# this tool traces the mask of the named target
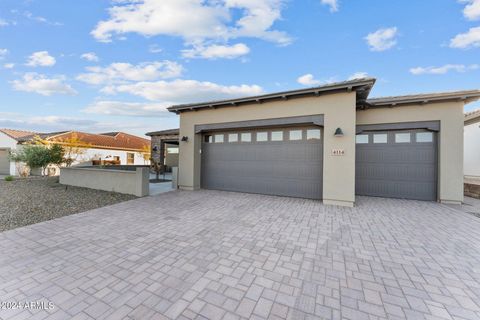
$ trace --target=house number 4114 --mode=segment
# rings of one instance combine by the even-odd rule
[[[344,156],[345,154],[345,150],[343,149],[332,149],[332,155],[335,156]]]

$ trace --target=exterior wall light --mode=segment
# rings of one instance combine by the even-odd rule
[[[335,131],[334,136],[337,137],[343,137],[344,135],[344,134],[341,128],[337,128]]]
[[[155,145],[152,150],[153,152],[157,152],[158,151],[158,147]]]
[[[186,142],[188,141],[188,136],[183,136],[181,139],[181,141]]]

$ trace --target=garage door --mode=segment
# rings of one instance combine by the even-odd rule
[[[0,150],[0,174],[6,175],[10,174],[10,164],[8,156],[9,155],[8,150]]]
[[[399,131],[365,132],[357,135],[356,140],[356,194],[361,195],[422,200],[437,200],[437,133],[425,130],[397,130]]]
[[[203,135],[201,176],[202,188],[231,191],[316,199],[322,199],[322,184],[323,154],[322,131],[320,127],[300,127],[302,128],[243,130],[209,133]]]

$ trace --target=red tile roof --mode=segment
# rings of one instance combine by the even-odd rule
[[[76,136],[80,141],[84,142],[94,148],[122,149],[131,150],[144,151],[145,149],[150,147],[150,140],[136,136],[121,132],[113,134],[112,133],[100,134],[92,134],[83,132],[72,131],[50,136],[46,138],[47,141],[60,142],[70,139]]]
[[[136,136],[121,132],[111,132],[100,134],[96,134],[74,131],[69,131],[46,133],[41,133],[29,131],[6,129],[0,129],[0,132],[2,132],[14,139],[20,142],[24,142],[29,141],[38,136],[39,137],[45,140],[59,143],[67,141],[75,136],[82,142],[83,142],[91,148],[98,148],[115,149],[139,151],[143,151],[150,147],[150,140]]]

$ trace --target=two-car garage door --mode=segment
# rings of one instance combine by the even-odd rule
[[[360,195],[437,201],[437,134],[431,131],[423,130],[392,130],[387,131],[366,132],[356,135],[356,194]]]
[[[207,133],[203,135],[201,179],[202,188],[221,190],[316,199],[322,199],[323,167],[323,156],[322,129],[318,127],[294,127],[290,128],[281,128],[237,130]]]

